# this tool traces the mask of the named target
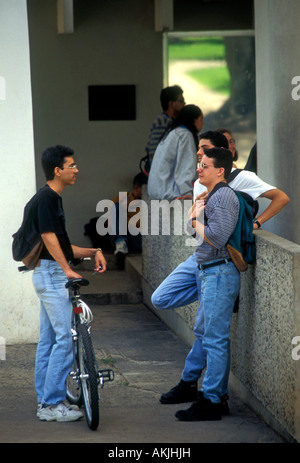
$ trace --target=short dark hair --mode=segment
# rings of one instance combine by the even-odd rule
[[[228,149],[229,147],[228,141],[225,135],[218,131],[214,131],[210,130],[205,132],[204,132],[199,135],[199,140],[202,139],[208,139],[215,147]]]
[[[65,157],[70,157],[74,155],[74,151],[70,148],[62,145],[58,145],[47,148],[42,154],[41,161],[43,170],[47,181],[49,180],[53,180],[54,176],[54,171],[55,167],[62,168],[65,161]]]
[[[232,158],[232,154],[230,150],[223,148],[212,148],[210,149],[204,149],[204,151],[205,155],[213,160],[214,167],[218,168],[223,167],[225,170],[224,174],[224,178],[227,180],[228,179],[232,169],[233,160]]]
[[[160,96],[160,100],[162,108],[164,111],[168,109],[168,105],[169,101],[176,101],[178,97],[179,96],[183,94],[183,91],[181,87],[177,85],[173,85],[175,86],[170,86],[165,88],[161,90]]]

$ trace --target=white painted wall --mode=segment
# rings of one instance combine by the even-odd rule
[[[11,251],[12,235],[19,227],[22,219],[24,204],[35,192],[35,174],[30,74],[26,0],[0,0],[0,107],[0,159],[1,165],[0,188],[0,209],[1,213],[0,230],[0,263],[1,311],[0,334],[7,344],[18,342],[34,342],[37,338],[39,322],[39,305],[31,283],[31,273],[21,274],[17,271],[18,263],[13,261]]]

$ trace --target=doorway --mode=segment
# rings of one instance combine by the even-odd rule
[[[251,149],[256,141],[256,101],[255,78],[255,42],[254,31],[209,32],[169,32],[164,34],[164,86],[177,84],[183,88],[186,104],[195,104],[200,107],[204,114],[204,126],[203,131],[224,128],[231,130],[236,141],[239,157],[236,163],[238,167],[243,168],[248,158]]]

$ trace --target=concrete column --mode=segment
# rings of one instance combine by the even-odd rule
[[[300,243],[300,216],[299,212],[300,182],[300,102],[297,98],[298,92],[294,77],[300,75],[300,55],[299,34],[300,0],[255,0],[256,67],[257,105],[258,174],[261,178],[283,190],[290,196],[291,202],[277,217],[271,220],[265,228],[298,244]]]
[[[0,158],[1,162],[0,193],[0,265],[1,310],[0,337],[6,344],[22,342],[34,342],[37,338],[39,322],[38,299],[34,293],[31,281],[32,272],[25,274],[20,274],[17,269],[19,263],[13,262],[11,249],[12,241],[12,235],[20,226],[22,219],[24,205],[35,192],[35,174],[33,134],[29,47],[27,20],[27,9],[25,0],[0,0],[0,60],[1,64],[0,73]]]

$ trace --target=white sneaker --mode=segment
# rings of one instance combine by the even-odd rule
[[[116,245],[116,248],[114,252],[114,254],[120,253],[125,254],[129,253],[128,252],[127,244],[126,244],[125,240],[121,240],[117,242],[116,241],[115,247]]]
[[[74,404],[71,404],[66,400],[62,402],[69,408],[76,411],[79,411],[79,407],[78,406]],[[41,409],[43,408],[43,405],[40,403],[38,403],[37,412],[36,416],[39,418]]]
[[[39,416],[38,416],[41,421],[54,421],[63,422],[72,421],[76,421],[83,417],[82,412],[72,409],[63,402],[59,404],[54,406],[50,406],[42,407],[39,411]]]

